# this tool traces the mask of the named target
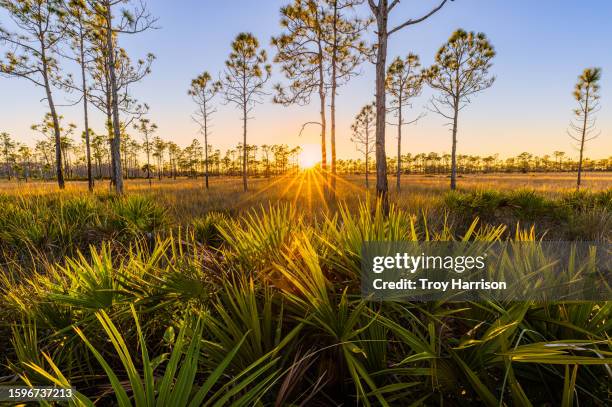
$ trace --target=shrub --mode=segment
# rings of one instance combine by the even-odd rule
[[[223,241],[223,238],[219,228],[222,225],[228,221],[228,219],[223,213],[217,212],[208,212],[205,216],[194,219],[191,223],[191,228],[193,231],[195,239],[199,242],[208,246],[218,248]]]
[[[111,204],[111,213],[109,221],[112,230],[133,236],[145,233],[151,233],[162,228],[168,224],[168,218],[166,209],[157,204],[152,198],[142,195],[130,195],[113,200]]]

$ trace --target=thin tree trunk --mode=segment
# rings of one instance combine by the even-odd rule
[[[321,129],[321,168],[325,178],[327,173],[326,130],[326,125],[325,102],[326,97],[325,92],[324,85],[323,60],[322,47],[320,41],[318,45],[319,47],[318,55],[319,57],[319,64],[318,68],[319,74],[319,89],[320,107]]]
[[[43,65],[43,76],[46,94],[48,103],[52,118],[54,130],[56,165],[57,178],[59,189],[65,189],[64,173],[62,167],[61,135],[58,117],[53,100],[48,76],[48,72],[46,54],[44,44],[41,44],[41,57]]]
[[[150,171],[150,146],[148,136],[147,134],[145,141],[146,143],[146,147],[147,167],[147,177],[149,184],[150,189],[152,186],[152,181]]]
[[[206,98],[203,98],[204,102],[203,114],[204,126],[204,135],[205,147],[204,145],[205,151],[205,187],[207,191],[209,188],[209,177],[208,154],[208,145],[207,138],[208,134],[207,129],[207,115]]]
[[[335,141],[336,123],[335,119],[336,107],[337,71],[337,32],[338,8],[337,1],[334,1],[333,30],[333,42],[331,62],[332,67],[331,88],[331,103],[330,107],[331,123],[330,139],[331,149],[331,182],[330,197],[335,199],[336,185],[336,145]]]
[[[365,178],[366,190],[369,190],[369,168],[368,170],[369,164],[369,153],[367,153],[369,147],[369,143],[367,142],[366,141],[366,146],[365,165]]]
[[[123,145],[123,151],[121,151],[121,144],[120,147],[120,152],[122,153],[123,165],[125,173],[125,178],[128,179],[130,178],[129,165],[129,157],[127,153],[127,149],[128,147],[126,142],[124,142]]]
[[[583,126],[580,146],[579,163],[578,167],[577,182],[577,190],[580,190],[582,172],[583,158],[584,147],[586,134],[588,116],[589,96],[589,89],[587,88],[585,96],[585,106],[584,113]]]
[[[8,145],[6,143],[5,146],[4,154],[5,160],[5,165],[8,182],[9,181],[11,180],[11,169],[9,159],[8,149]]]
[[[458,111],[458,105],[456,102],[455,104],[453,121],[452,136],[452,140],[451,163],[451,170],[450,189],[455,191],[456,187],[457,165],[456,155],[457,133]]]
[[[247,113],[246,102],[243,106],[243,164],[243,189],[245,192],[248,190],[247,179]]]
[[[397,167],[396,186],[398,193],[401,189],[401,162],[402,164],[401,155],[401,151],[402,129],[402,94],[400,89],[400,94],[398,100],[399,101],[398,108],[398,120],[397,153]]]
[[[83,38],[82,26],[79,40],[80,54],[81,61],[80,62],[81,67],[82,83],[83,98],[84,120],[85,134],[86,154],[88,185],[88,190],[92,192],[94,188],[94,181],[92,171],[90,140],[90,134],[88,120],[88,97],[86,79],[85,70]]]
[[[378,41],[376,68],[376,143],[375,149],[376,159],[376,193],[381,202],[383,212],[386,216],[389,212],[388,188],[386,154],[385,147],[386,102],[385,79],[386,72],[387,40],[388,40],[387,29],[387,17],[388,13],[386,1],[381,0],[377,17]]]
[[[109,175],[111,190],[115,183],[115,163],[114,158],[112,154],[113,146],[113,130],[112,119],[111,102],[111,98],[110,83],[109,85],[110,80],[108,79],[105,87],[106,97],[106,123],[108,135],[109,149],[109,153],[107,157],[110,161],[109,171]]]
[[[115,68],[114,51],[114,47],[112,39],[112,16],[110,2],[107,0],[104,4],[106,8],[107,32],[108,69],[109,73],[111,89],[111,97],[113,138],[111,146],[111,152],[114,162],[114,172],[115,190],[117,194],[122,195],[124,192],[122,168],[120,149],[120,124],[118,102],[118,93]]]

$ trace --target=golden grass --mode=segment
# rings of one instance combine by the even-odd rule
[[[563,173],[529,173],[525,174],[515,173],[467,174],[459,176],[458,185],[460,189],[489,189],[512,190],[522,188],[534,189],[541,192],[562,192],[575,190],[576,173]],[[139,192],[152,190],[203,189],[205,184],[202,177],[196,179],[187,178],[152,180],[152,186],[144,179],[125,179],[126,191]],[[298,176],[290,175],[269,178],[257,177],[249,177],[249,189],[256,191],[269,188],[278,189],[286,189],[289,183],[296,188],[305,187],[316,178],[321,182],[321,176],[314,171],[305,171]],[[402,180],[402,192],[433,190],[443,192],[448,189],[449,179],[447,175],[403,175]],[[0,180],[0,193],[17,193],[21,194],[36,193],[52,193],[57,191],[56,181],[34,181],[26,182],[14,180],[10,181]],[[583,188],[593,191],[600,191],[612,187],[612,172],[587,173],[583,180]],[[210,177],[210,186],[212,191],[222,188],[226,192],[242,192],[242,179],[238,177]],[[344,181],[355,186],[356,188],[365,190],[365,180],[364,175],[339,176],[341,185],[346,185]],[[87,186],[86,181],[67,181],[66,191],[86,192]],[[111,192],[109,180],[96,181],[96,192]],[[370,175],[370,190],[375,188],[375,174]],[[395,177],[389,177],[390,190],[394,193]]]
[[[256,177],[249,179],[249,190],[245,193],[242,189],[242,179],[238,177],[210,177],[210,190],[205,191],[203,178],[153,179],[151,187],[146,179],[125,180],[127,193],[141,193],[153,195],[158,202],[170,209],[176,219],[187,220],[204,214],[212,210],[238,213],[251,208],[278,202],[293,203],[306,213],[314,213],[330,209],[324,197],[325,178],[316,169],[299,173],[270,178]],[[532,189],[552,197],[575,190],[575,173],[540,173],[514,174],[475,174],[463,175],[458,181],[459,188],[463,190],[493,189],[503,191],[522,189]],[[402,179],[402,190],[398,193],[395,187],[395,177],[389,177],[390,199],[398,207],[415,211],[426,210],[438,207],[448,189],[449,178],[445,175],[405,175]],[[337,198],[351,205],[374,194],[375,176],[371,174],[370,189],[366,192],[363,174],[338,177]],[[0,194],[16,194],[21,196],[55,194],[59,191],[55,182],[33,182],[1,181]],[[612,173],[587,173],[583,189],[594,191],[609,189],[612,185]],[[87,194],[87,184],[83,181],[69,181],[63,194]],[[109,180],[97,181],[95,191],[98,195],[111,193]]]

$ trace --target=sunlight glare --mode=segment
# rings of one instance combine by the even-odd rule
[[[320,161],[320,147],[315,144],[305,144],[301,146],[302,150],[300,152],[298,160],[299,160],[299,166],[304,169],[309,169],[315,167]]]

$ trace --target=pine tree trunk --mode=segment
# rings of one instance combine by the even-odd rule
[[[320,108],[321,130],[321,168],[324,176],[326,177],[327,171],[326,132],[326,125],[325,102],[326,97],[325,93],[324,84],[325,86],[324,80],[323,65],[322,46],[319,41],[319,64],[318,68],[319,74],[319,90]],[[324,185],[325,188],[325,182]]]
[[[246,101],[243,105],[243,164],[243,189],[245,193],[248,190],[247,179],[247,112]]]
[[[120,123],[118,101],[118,92],[115,68],[114,51],[114,45],[112,39],[112,18],[110,2],[107,0],[103,3],[106,8],[106,19],[107,26],[106,28],[108,60],[108,69],[111,88],[111,98],[112,118],[113,138],[111,146],[111,152],[114,163],[114,176],[115,190],[117,194],[122,195],[124,192],[122,168],[120,149]]]
[[[11,169],[9,160],[8,143],[8,141],[5,145],[4,153],[5,163],[6,173],[8,181],[12,180],[11,179]]]
[[[207,191],[209,188],[209,176],[208,153],[208,145],[207,138],[208,134],[207,123],[207,115],[206,98],[204,98],[204,107],[203,112],[204,112],[203,116],[204,124],[204,135],[205,147],[204,145],[205,151],[205,187]]]
[[[61,190],[65,188],[64,174],[62,166],[61,136],[58,116],[55,107],[50,86],[48,75],[48,71],[46,53],[44,44],[41,44],[41,56],[43,67],[43,76],[46,95],[53,123],[55,145],[56,167],[58,185]]]
[[[397,153],[397,167],[396,186],[398,193],[401,189],[401,151],[402,129],[402,104],[401,100],[402,96],[400,89],[400,97],[398,98],[399,102],[398,107],[398,120]]]
[[[588,115],[589,110],[589,90],[587,87],[585,98],[585,104],[583,124],[580,147],[579,160],[577,179],[577,190],[580,190],[582,172],[584,147],[586,135]]]
[[[146,153],[147,161],[147,178],[149,183],[149,187],[152,187],[152,182],[150,170],[150,147],[148,139],[148,135],[146,141],[146,149],[147,149]]]
[[[365,165],[365,178],[366,190],[369,190],[369,153],[367,152],[369,147],[369,143],[367,142],[366,141],[366,146]]]
[[[85,70],[83,38],[83,33],[81,32],[80,40],[79,42],[80,50],[82,83],[83,99],[84,119],[86,151],[87,176],[88,180],[88,189],[91,193],[94,188],[94,181],[92,171],[90,140],[90,135],[88,117],[88,97],[86,79]]]
[[[389,212],[388,188],[386,154],[385,149],[386,100],[385,82],[387,47],[387,23],[388,13],[386,1],[380,0],[379,10],[377,18],[378,40],[376,67],[376,143],[375,147],[376,159],[376,193],[381,202],[383,212],[386,216]]]
[[[106,97],[106,125],[107,127],[109,147],[109,154],[107,158],[110,160],[109,173],[110,186],[113,187],[115,184],[115,163],[114,158],[112,154],[113,146],[113,139],[111,103],[111,95],[110,88],[108,80],[105,87]]]
[[[337,33],[338,29],[337,25],[338,15],[338,7],[337,0],[334,1],[333,30],[333,45],[331,63],[332,67],[331,82],[331,105],[330,107],[331,123],[330,142],[331,146],[331,179],[330,198],[335,198],[336,188],[336,145],[335,141],[336,125],[336,107],[337,71]]]
[[[452,137],[451,165],[451,170],[450,189],[455,191],[456,187],[457,167],[456,155],[457,133],[458,111],[458,102],[455,104],[453,120]]]

